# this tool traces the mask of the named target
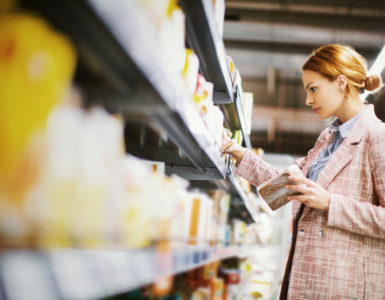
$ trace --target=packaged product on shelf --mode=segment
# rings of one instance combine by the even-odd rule
[[[158,44],[162,58],[163,58],[165,67],[181,75],[185,65],[185,57],[186,53],[185,48],[185,16],[181,8],[177,5],[177,1],[169,1],[168,8],[159,25],[158,36]]]
[[[231,226],[230,224],[226,224],[225,229],[225,237],[224,246],[230,246],[228,245],[232,244],[232,233]]]
[[[191,294],[189,299],[204,299],[215,300],[224,299],[225,291],[225,283],[223,278],[218,278],[218,271],[220,263],[219,261],[211,263],[190,271],[187,274],[187,281],[185,285],[185,289],[192,289]]]
[[[242,105],[246,128],[245,129],[245,133],[249,135],[251,134],[252,120],[253,100],[253,93],[247,92],[243,92],[242,97]]]
[[[200,287],[197,289],[191,294],[190,299],[193,300],[211,300],[210,297],[211,292],[209,288],[204,287]]]
[[[205,194],[196,192],[189,195],[192,197],[192,206],[190,226],[189,235],[189,244],[202,246],[207,244],[211,229],[211,225],[210,221],[212,217],[212,201]]]
[[[188,239],[188,230],[191,205],[189,207],[189,196],[186,191],[188,182],[183,179],[176,176],[168,177],[158,170],[154,172],[154,163],[147,162],[133,157],[127,157],[125,170],[127,189],[123,209],[124,213],[123,220],[126,245],[135,248],[139,248],[148,246],[153,242],[162,242],[167,241],[168,247],[172,246],[178,246]],[[151,181],[151,188],[147,185]]]
[[[230,202],[230,195],[226,193],[222,190],[209,190],[208,193],[213,202],[213,222],[210,240],[215,244],[224,245],[226,237],[226,228],[229,210]]]
[[[237,143],[238,145],[242,145],[243,139],[242,131],[240,130],[233,130],[232,138],[236,144]]]
[[[257,155],[261,157],[264,155],[264,150],[261,148],[253,148],[252,151]]]
[[[71,239],[70,226],[72,222],[72,213],[71,208],[78,207],[77,199],[79,200],[77,192],[81,189],[79,169],[78,164],[80,159],[78,149],[81,131],[84,118],[83,112],[80,108],[72,107],[62,107],[55,110],[49,117],[47,129],[47,154],[45,155],[44,170],[38,185],[40,192],[37,202],[37,212],[39,223],[39,244],[44,247],[68,247],[71,243]]]
[[[148,21],[152,21],[155,23],[154,26],[159,27],[162,20],[169,12],[175,6],[176,2],[175,0],[142,0],[144,1],[138,0],[140,1],[135,1],[139,4],[144,8],[149,17],[148,16]]]
[[[213,85],[211,82],[207,82],[204,77],[200,74],[198,74],[198,80],[197,80],[195,92],[193,98],[194,102],[197,106],[199,112],[202,117],[206,115],[210,107],[213,106]]]
[[[208,201],[206,203],[205,223],[205,228],[203,240],[204,240],[206,245],[209,245],[211,236],[212,228],[213,223],[212,222],[213,216],[212,218],[213,212],[213,202],[208,197]]]
[[[165,275],[161,276],[158,276],[152,285],[152,295],[156,297],[161,297],[169,295],[173,287],[174,279],[173,275]],[[166,274],[171,272],[172,268],[172,254],[165,241],[160,243],[157,248],[157,260],[160,264],[159,267],[162,271],[162,272]],[[165,247],[161,244],[164,243]]]
[[[38,203],[39,210],[40,234],[41,245],[47,247],[59,247],[72,245],[84,247],[100,247],[106,243],[115,226],[109,227],[110,222],[116,219],[111,209],[116,206],[116,198],[122,196],[113,193],[118,177],[120,160],[123,155],[123,126],[119,120],[112,117],[100,108],[95,108],[88,112],[76,107],[64,106],[57,109],[50,116],[47,128],[47,153],[45,159],[43,175],[39,186],[40,192]]]
[[[246,235],[248,231],[247,225],[244,221],[236,219],[233,219],[232,222],[232,238],[231,240],[232,244],[239,244],[239,245],[243,243]]]
[[[79,189],[78,200],[78,204],[72,214],[72,220],[70,225],[72,237],[78,236],[81,242],[80,245],[89,246],[104,246],[107,240],[109,229],[114,229],[107,225],[115,223],[113,218],[114,212],[111,212],[113,201],[117,200],[110,194],[114,189],[114,185],[117,178],[120,160],[123,156],[123,126],[119,119],[115,118],[110,115],[102,108],[92,108],[87,115],[87,119],[79,136],[81,140],[81,147],[78,148],[80,181],[78,182],[83,186]]]
[[[210,282],[210,293],[211,295],[210,300],[223,300],[223,299],[225,292],[225,286],[223,278],[212,278]]]
[[[273,232],[273,228],[271,218],[265,213],[261,213],[259,214],[258,215],[258,219],[256,223],[252,224],[253,228],[255,229],[255,233],[254,236],[258,238],[258,242],[263,244],[267,244],[269,241],[271,237]]]
[[[44,146],[43,133],[47,118],[50,112],[60,101],[70,84],[76,63],[76,54],[73,46],[67,38],[56,32],[43,20],[26,14],[3,13],[0,19],[0,142],[0,205],[0,243],[23,244],[35,233],[33,227],[34,220],[30,218],[31,207],[28,200],[41,171],[41,159]]]
[[[185,62],[184,68],[182,74],[186,87],[186,88],[188,95],[192,97],[196,89],[198,80],[199,68],[199,60],[195,53],[190,49],[186,49]]]
[[[255,298],[266,299],[271,299],[271,286],[272,278],[266,278],[266,274],[261,276],[255,276],[248,288],[249,292],[249,296],[250,295]]]
[[[250,182],[245,179],[241,177],[238,176],[236,177],[243,191],[245,191],[246,195],[249,195],[251,192],[251,186]]]
[[[236,70],[234,62],[231,56],[226,56],[226,60],[227,64],[231,77],[232,82],[234,82],[235,76],[235,70]]]
[[[198,269],[202,271],[202,275],[201,276],[202,280],[207,282],[208,283],[213,279],[217,277],[219,265],[220,263],[218,260],[217,262],[213,262],[208,264]]]
[[[218,145],[221,145],[222,140],[222,136],[224,117],[222,112],[213,102],[213,84],[206,81],[204,77],[200,74],[198,74],[198,79],[196,85],[196,89],[193,98],[195,104],[199,112],[206,127],[211,134]]]
[[[121,159],[122,163],[123,181],[124,179],[125,190],[124,195],[120,204],[119,214],[120,222],[122,225],[123,245],[130,248],[139,248],[149,246],[151,243],[151,229],[152,223],[151,202],[150,204],[151,197],[156,197],[156,191],[148,189],[148,183],[151,179],[151,165],[143,163],[137,158],[127,155],[125,158]]]
[[[303,176],[302,172],[297,165],[292,165],[273,178],[258,187],[258,192],[268,204],[272,210],[275,210],[289,202],[287,196],[296,194],[296,192],[291,191],[285,188],[285,186],[291,184],[290,180],[288,180],[288,177],[293,175],[296,176]]]
[[[213,0],[214,10],[215,14],[215,18],[217,25],[219,34],[222,39],[223,33],[224,24],[225,10],[225,5],[224,0]]]
[[[191,197],[185,192],[180,199],[180,203],[178,208],[176,212],[180,211],[181,212],[176,219],[177,219],[177,222],[173,223],[173,229],[177,231],[178,233],[176,236],[176,240],[181,242],[185,245],[188,241],[190,237],[190,228],[192,213],[192,207],[193,201]]]
[[[240,98],[242,98],[243,92],[242,85],[242,81],[240,73],[238,69],[235,69],[234,73],[233,84],[233,88],[237,90],[237,94],[238,93]],[[242,106],[242,102],[241,100],[241,104]]]
[[[241,279],[241,275],[240,270],[236,269],[225,269],[221,271],[224,277],[225,285],[225,294],[224,298],[227,300],[238,300],[239,298],[239,292]]]
[[[208,112],[203,118],[208,130],[210,131],[214,138],[218,146],[222,145],[222,134],[224,118],[223,112],[215,105],[213,105],[208,107]]]
[[[184,212],[179,204],[180,204],[180,200],[178,192],[178,184],[184,185],[184,182],[175,180],[178,177],[168,177],[162,176],[157,179],[155,184],[154,177],[152,183],[155,193],[151,199],[151,212],[153,216],[152,235],[154,240],[169,240],[179,238],[176,236],[172,236],[172,234],[180,235],[176,231],[175,226],[173,230],[174,217],[179,212]]]
[[[173,248],[182,247],[186,245],[189,238],[189,234],[191,218],[192,204],[192,200],[187,191],[187,188],[189,184],[187,181],[174,175],[170,177],[176,180],[176,195],[177,199],[173,211],[173,216],[171,217],[172,223],[171,221],[170,237]]]

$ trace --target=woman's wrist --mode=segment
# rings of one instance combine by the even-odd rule
[[[236,160],[236,164],[239,165],[243,158],[246,152],[246,149],[242,147],[241,147],[232,153],[232,157]]]

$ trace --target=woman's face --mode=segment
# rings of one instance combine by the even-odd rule
[[[306,105],[311,106],[314,113],[318,114],[318,117],[322,120],[332,116],[336,116],[337,118],[341,115],[343,111],[344,95],[345,89],[341,89],[341,85],[340,85],[338,80],[330,81],[328,79],[316,72],[308,70],[303,71],[303,82],[306,93]]]

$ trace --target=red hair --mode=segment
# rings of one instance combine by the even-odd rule
[[[318,73],[330,80],[333,81],[340,75],[344,75],[347,79],[346,96],[351,96],[356,97],[362,89],[365,89],[371,91],[381,88],[382,84],[382,78],[378,75],[367,76],[367,63],[364,57],[357,52],[350,46],[335,44],[329,44],[321,47],[313,51],[312,55],[308,58],[302,68],[303,71],[310,70]]]

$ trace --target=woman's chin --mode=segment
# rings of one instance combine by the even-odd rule
[[[322,121],[327,119],[331,116],[320,114],[318,114],[318,118]]]

